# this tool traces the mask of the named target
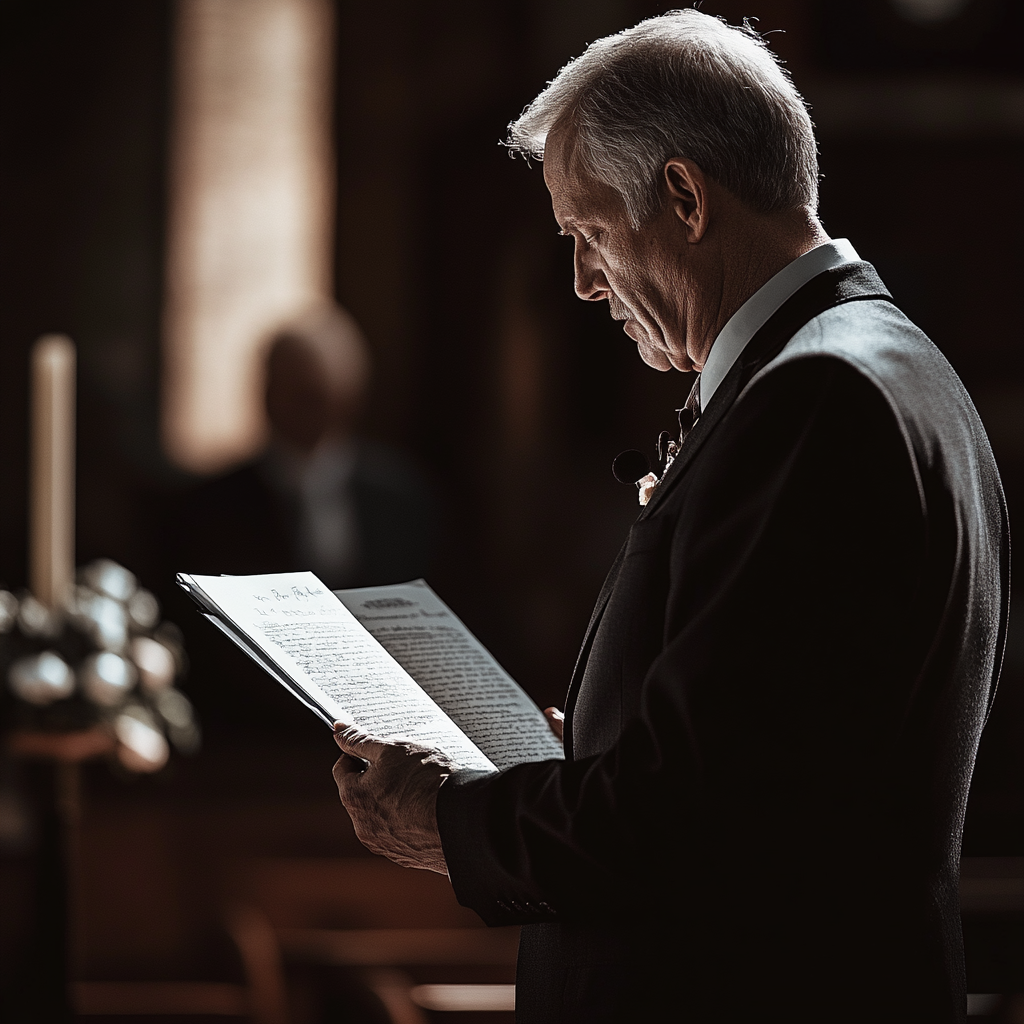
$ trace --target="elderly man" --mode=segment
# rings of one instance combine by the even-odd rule
[[[564,762],[525,764],[495,775],[450,770],[441,759],[340,729],[340,794],[366,846],[401,863],[448,872],[459,900],[491,924],[522,924],[517,1016],[520,1021],[962,1021],[965,1001],[957,891],[960,832],[977,741],[994,693],[1005,633],[1008,541],[1004,499],[988,442],[969,397],[941,353],[897,309],[874,271],[845,240],[830,241],[816,216],[817,168],[812,126],[798,92],[756,35],[686,9],[597,42],[565,68],[510,129],[513,148],[541,159],[560,230],[575,242],[575,288],[581,299],[604,301],[651,367],[700,372],[662,466],[643,486],[648,496],[598,599],[566,701]]]

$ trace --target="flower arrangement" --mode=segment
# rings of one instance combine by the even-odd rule
[[[58,610],[51,610],[31,595],[0,590],[0,679],[6,681],[0,705],[0,719],[5,731],[25,733],[73,733],[91,730],[108,734],[116,761],[131,772],[157,772],[167,761],[172,747],[185,754],[197,751],[201,735],[191,703],[175,685],[185,672],[186,660],[180,631],[173,623],[161,622],[159,604],[152,594],[139,586],[134,573],[105,558],[81,568],[66,600]]]

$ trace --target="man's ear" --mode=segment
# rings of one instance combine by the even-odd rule
[[[669,202],[674,212],[686,230],[687,240],[692,243],[699,242],[707,229],[709,216],[709,192],[705,175],[694,161],[681,157],[673,157],[666,162],[663,171]]]

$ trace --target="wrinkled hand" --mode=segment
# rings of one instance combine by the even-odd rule
[[[426,869],[447,875],[447,868],[436,823],[437,790],[455,765],[441,752],[409,743],[395,743],[376,740],[356,727],[335,723],[335,740],[343,752],[333,769],[341,800],[352,820],[357,837],[367,849],[405,867]]]
[[[563,732],[564,716],[563,712],[554,707],[549,707],[544,710],[545,717],[551,730],[560,742],[563,742]]]

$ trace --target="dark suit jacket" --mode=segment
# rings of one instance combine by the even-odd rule
[[[567,698],[566,761],[521,765],[497,776],[458,772],[439,791],[438,823],[456,894],[490,924],[523,923],[518,994],[520,1021],[918,1021],[930,1024],[964,1020],[964,988],[957,892],[960,833],[977,742],[994,693],[1004,642],[1008,588],[1008,537],[1004,499],[987,438],[969,397],[943,355],[896,309],[870,265],[857,263],[821,274],[792,297],[757,334],[712,399],[618,556],[598,601]]]

